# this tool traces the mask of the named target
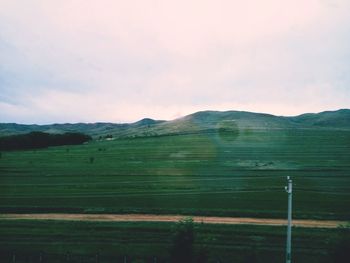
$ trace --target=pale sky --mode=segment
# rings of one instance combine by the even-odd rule
[[[306,112],[317,112],[350,107],[350,0],[344,0],[193,0],[109,0],[0,0],[0,122],[35,123],[94,122],[98,121],[121,122],[133,122],[145,117],[170,120],[201,110],[241,110],[270,113],[278,115],[295,115]]]

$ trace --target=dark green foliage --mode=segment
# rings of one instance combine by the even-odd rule
[[[179,221],[177,224],[174,231],[173,242],[173,246],[171,250],[170,257],[172,263],[176,263],[180,262],[185,263],[194,263],[194,229],[193,220],[190,218]]]
[[[92,140],[90,136],[80,133],[51,134],[42,132],[32,132],[25,134],[0,137],[0,150],[21,150],[32,149],[45,148],[51,146],[73,145],[77,145]]]
[[[198,250],[195,263],[207,263],[209,259],[209,248],[205,247],[200,247]]]
[[[332,262],[335,263],[348,263],[350,258],[350,228],[344,228],[335,239],[333,242],[333,247],[331,250]]]

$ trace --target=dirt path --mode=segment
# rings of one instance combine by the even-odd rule
[[[0,214],[0,220],[16,220],[20,219],[41,220],[57,220],[80,221],[112,221],[121,222],[125,221],[146,222],[176,222],[188,216],[180,215],[162,215],[140,214]],[[261,225],[282,226],[287,224],[287,220],[283,219],[274,219],[252,218],[222,217],[198,216],[193,216],[192,219],[198,223],[223,224],[242,224]],[[349,222],[345,221],[317,220],[299,220],[295,219],[293,222],[293,226],[315,228],[336,228],[340,226],[344,226],[349,227]]]

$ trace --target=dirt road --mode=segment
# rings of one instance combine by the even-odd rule
[[[121,222],[125,221],[144,222],[176,222],[188,216],[180,215],[162,215],[140,214],[0,214],[0,220],[17,220],[21,219],[34,220],[57,220],[80,221],[110,221]],[[274,219],[252,218],[224,217],[196,216],[191,217],[196,223],[225,224],[237,224],[260,225],[282,226],[287,224],[287,219]],[[336,228],[340,226],[344,226],[349,227],[349,222],[345,221],[317,220],[301,220],[295,219],[292,226],[314,228]]]

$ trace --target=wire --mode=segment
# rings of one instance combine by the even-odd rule
[[[254,189],[250,190],[248,189],[244,190],[224,191],[176,191],[164,193],[137,192],[131,193],[117,193],[113,192],[89,195],[81,195],[81,193],[66,195],[40,195],[36,196],[30,195],[19,195],[5,196],[1,196],[1,198],[36,198],[40,197],[53,198],[82,198],[99,197],[103,198],[104,197],[120,197],[143,196],[160,196],[183,195],[190,195],[213,194],[224,194],[247,193],[253,193],[275,191],[278,189],[274,189],[270,188],[271,189]],[[279,187],[278,190],[281,190]]]

